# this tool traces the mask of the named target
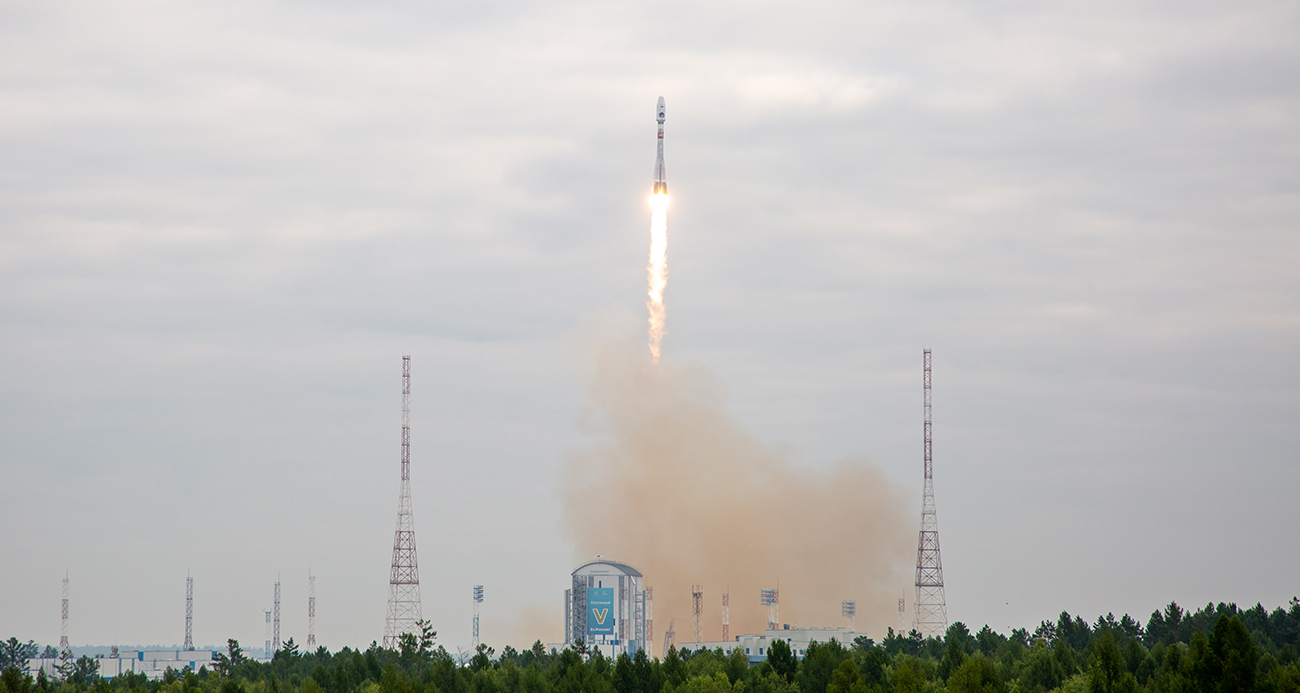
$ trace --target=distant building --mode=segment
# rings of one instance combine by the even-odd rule
[[[210,671],[216,650],[161,650],[159,651],[122,651],[118,657],[98,657],[94,658],[99,667],[99,676],[110,679],[125,673],[144,673],[151,679],[160,679],[169,668],[179,672],[186,668],[196,672],[205,665]],[[42,670],[47,676],[53,678],[57,676],[56,667],[58,663],[57,658],[34,658],[28,660],[27,671],[33,675]]]
[[[572,588],[565,591],[565,646],[571,645],[581,638],[590,648],[598,649],[604,654],[611,657],[621,653],[633,654],[640,649],[650,650],[646,645],[646,597],[642,573],[628,565],[601,558],[578,567],[572,574]]]
[[[680,643],[677,648],[682,651],[692,651],[721,649],[726,654],[730,654],[737,648],[742,649],[753,663],[764,661],[771,643],[776,640],[784,640],[789,646],[796,657],[802,657],[811,642],[826,643],[833,639],[845,647],[853,647],[854,639],[867,634],[851,631],[843,627],[835,628],[792,628],[787,624],[780,629],[770,629],[761,634],[737,635],[734,641],[698,642]]]

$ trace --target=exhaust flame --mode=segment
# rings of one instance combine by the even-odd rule
[[[659,362],[661,341],[664,334],[665,311],[663,296],[667,281],[666,250],[667,243],[666,224],[667,211],[669,200],[667,192],[651,194],[650,203],[652,212],[651,225],[651,245],[648,272],[649,285],[647,306],[649,310],[649,347],[654,364]]]

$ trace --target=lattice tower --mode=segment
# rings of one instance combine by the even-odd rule
[[[70,658],[71,653],[68,634],[69,630],[69,579],[66,572],[62,584],[62,602],[61,615],[62,621],[61,626],[60,651],[67,654]]]
[[[702,633],[703,593],[701,585],[692,585],[692,593],[694,624],[695,629],[694,632],[696,643],[703,642]]]
[[[730,641],[729,632],[729,591],[722,594],[722,640],[728,642]]]
[[[900,637],[905,636],[905,598],[901,596],[898,600],[898,618],[896,634]]]
[[[675,643],[675,619],[670,619],[670,623],[667,631],[665,632],[664,637],[663,654],[666,656]]]
[[[768,619],[767,630],[774,630],[778,628],[779,618],[779,588],[775,589],[761,589],[761,605],[767,607],[768,611]]]
[[[653,648],[653,587],[646,587],[646,630],[645,641],[649,650]],[[652,651],[647,653],[653,658],[654,654]]]
[[[855,627],[856,602],[852,600],[847,600],[842,602],[842,615],[848,619],[849,629],[850,632],[856,632]]]
[[[272,624],[272,612],[269,610],[265,610],[265,620],[266,624],[265,631],[265,656],[270,659],[273,655],[273,651],[271,650]]]
[[[933,484],[931,368],[931,351],[927,348],[923,353],[923,436],[924,482],[922,516],[919,535],[915,585],[916,589],[915,612],[913,627],[925,636],[942,637],[947,629],[946,608]]]
[[[189,651],[193,651],[192,625],[193,613],[193,581],[192,577],[187,575],[186,598],[185,623],[185,629],[184,650]]]
[[[474,649],[477,650],[480,640],[480,626],[479,605],[484,601],[484,589],[483,585],[475,585],[473,588],[473,625],[472,632]]]
[[[388,607],[383,646],[388,649],[398,649],[400,636],[405,633],[420,633],[417,623],[422,619],[414,524],[410,487],[410,356],[405,354],[402,358],[403,368],[401,451],[401,477],[398,513],[394,539]]]
[[[272,642],[272,653],[279,651],[281,647],[280,631],[281,583],[277,576],[274,588],[273,619]]]
[[[316,617],[315,613],[316,599],[316,585],[315,578],[311,573],[309,568],[309,585],[308,608],[308,634],[306,644],[308,648],[316,648],[316,639],[315,635],[316,627]]]

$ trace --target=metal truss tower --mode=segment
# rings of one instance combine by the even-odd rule
[[[62,597],[61,616],[62,620],[60,644],[59,648],[61,653],[65,653],[70,657],[71,653],[68,634],[69,618],[69,578],[66,572],[62,584]]]
[[[316,644],[315,630],[316,630],[315,608],[316,602],[316,587],[315,578],[311,573],[309,568],[309,586],[308,609],[308,634],[306,644],[307,648],[315,648]]]
[[[422,619],[414,525],[410,487],[410,462],[409,453],[410,431],[410,356],[405,354],[402,358],[403,369],[401,451],[401,477],[398,514],[394,539],[387,617],[382,647],[389,649],[398,649],[401,634],[420,632],[417,622]]]
[[[696,643],[703,642],[702,631],[703,599],[703,593],[702,586],[698,585],[692,585],[692,592],[694,623],[694,634]]]
[[[849,629],[850,632],[856,632],[855,627],[856,601],[851,600],[842,601],[842,615],[848,619]]]
[[[277,576],[274,589],[273,618],[272,643],[272,653],[279,651],[281,648],[280,627],[281,599],[281,582]]]
[[[266,637],[264,650],[266,658],[271,659],[274,653],[271,648],[272,624],[272,612],[269,610],[265,610],[265,621],[266,625],[265,632]]]
[[[675,619],[671,619],[667,630],[664,635],[663,655],[666,656],[668,652],[675,644]]]
[[[896,634],[900,637],[904,637],[906,629],[905,622],[905,598],[901,597],[898,600],[898,621]]]
[[[192,577],[187,575],[186,598],[184,651],[193,651],[192,625],[193,611],[193,581]]]
[[[728,642],[730,641],[729,632],[729,591],[722,594],[722,640]]]
[[[473,626],[472,630],[473,644],[473,648],[477,650],[480,640],[480,624],[479,605],[484,601],[484,589],[483,585],[473,585]]]
[[[913,627],[926,637],[942,637],[947,629],[946,608],[933,484],[931,366],[931,350],[925,349],[923,353],[923,405],[924,413],[923,436],[924,477],[923,504],[917,556],[915,612]]]
[[[646,629],[645,640],[647,647],[648,654],[653,657],[653,605],[653,587],[646,587]]]
[[[776,630],[779,626],[779,588],[775,589],[761,589],[761,605],[768,608],[768,619],[767,630]]]

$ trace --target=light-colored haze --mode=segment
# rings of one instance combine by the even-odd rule
[[[909,553],[914,553],[914,536],[899,488],[878,469],[862,461],[844,460],[826,469],[796,469],[779,452],[765,446],[725,411],[724,385],[702,365],[681,366],[668,359],[655,364],[636,340],[610,340],[597,349],[590,393],[594,409],[589,422],[601,443],[571,456],[564,486],[566,524],[580,551],[628,563],[645,573],[647,585],[654,588],[655,625],[660,636],[675,619],[679,643],[693,640],[692,585],[702,585],[705,597],[703,638],[714,641],[721,637],[721,593],[729,590],[731,634],[762,632],[768,613],[759,603],[759,589],[780,587],[782,623],[844,625],[840,612],[842,599],[858,601],[859,624],[880,633],[895,620],[897,598],[905,593]]]
[[[260,643],[276,575],[284,582],[283,635],[305,641],[307,569],[317,575],[319,643],[362,646],[382,636],[398,482],[401,353],[413,354],[412,485],[425,613],[450,649],[470,646],[472,585],[484,583],[483,640],[495,646],[559,637],[568,573],[589,554],[568,532],[563,499],[570,451],[597,447],[608,433],[574,425],[589,400],[560,343],[587,318],[615,305],[644,325],[648,209],[659,94],[671,105],[672,263],[667,362],[704,365],[728,391],[727,413],[783,463],[825,479],[839,459],[869,457],[920,519],[921,349],[934,349],[935,482],[950,616],[973,625],[1029,626],[1058,613],[1143,615],[1164,604],[1233,600],[1278,605],[1295,595],[1300,552],[1280,550],[1300,522],[1300,232],[1300,3],[1196,0],[707,2],[170,2],[123,0],[114,3],[0,2],[0,636],[58,643],[60,579],[71,572],[72,643],[181,643],[187,570],[195,576],[195,641]]]

